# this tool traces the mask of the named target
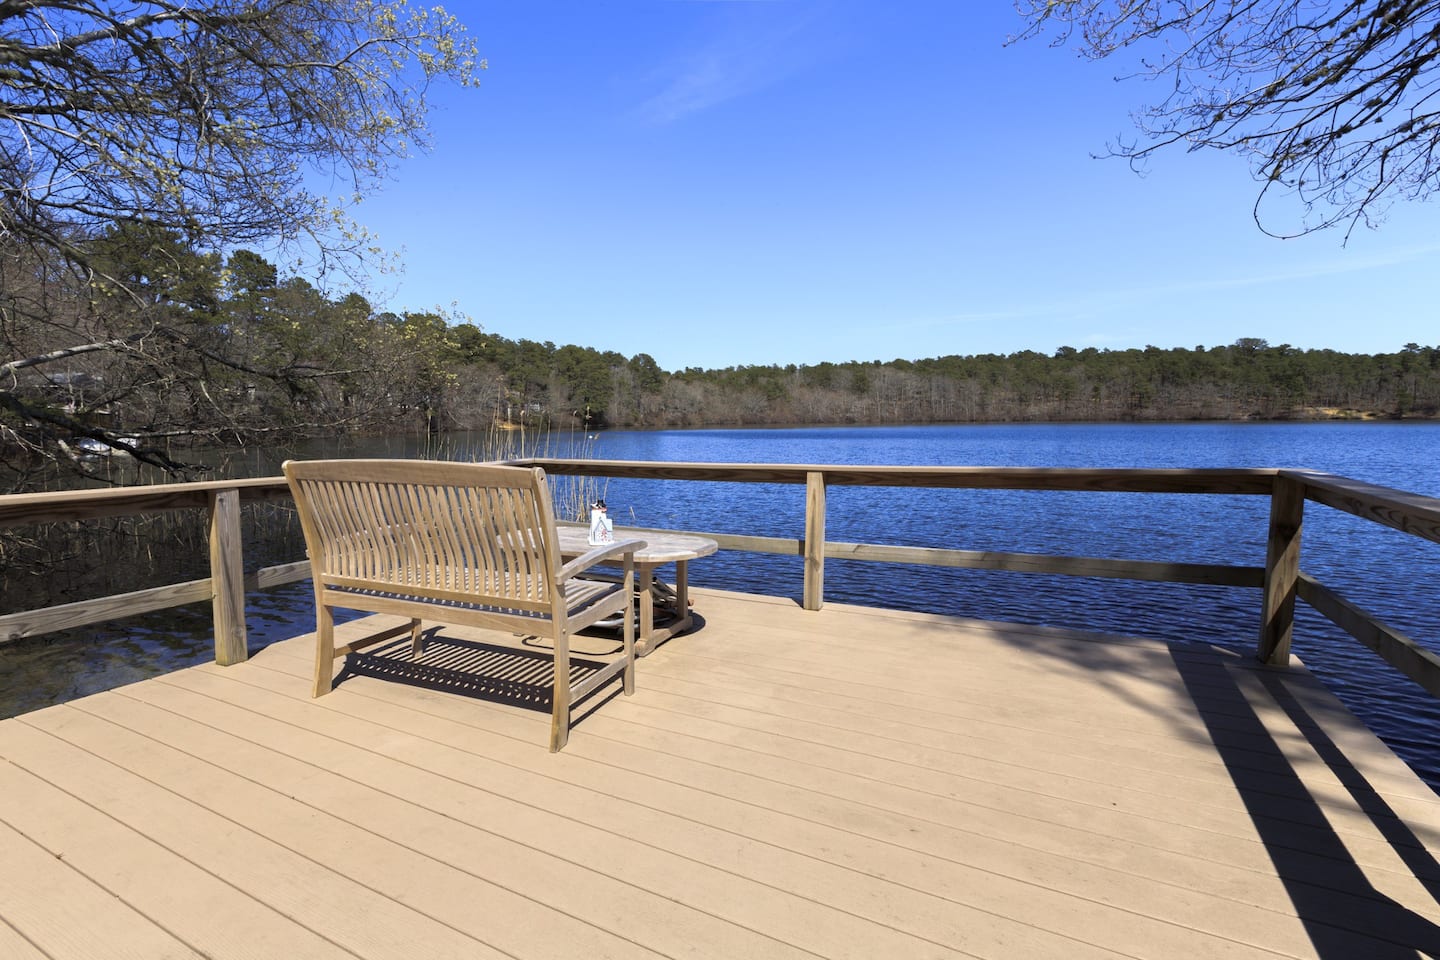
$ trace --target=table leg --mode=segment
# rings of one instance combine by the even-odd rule
[[[676,562],[675,600],[676,604],[676,615],[677,619],[689,622],[690,618],[688,595],[688,561],[682,559]]]
[[[640,613],[640,630],[637,639],[637,655],[646,656],[664,641],[685,631],[694,624],[689,610],[688,589],[688,573],[686,561],[676,561],[676,586],[672,589],[653,578],[653,568],[646,568],[639,595]],[[671,616],[664,626],[655,626],[656,593],[661,593],[661,603]]]
[[[688,562],[684,559],[676,561],[676,579],[674,588],[675,618],[670,627],[669,635],[673,636],[688,630],[693,624],[693,618],[690,609],[688,595]]]
[[[637,564],[637,588],[639,599],[639,627],[637,639],[637,653],[641,656],[647,655],[658,641],[654,640],[655,625],[654,604],[652,589],[654,573],[654,569],[652,565]]]

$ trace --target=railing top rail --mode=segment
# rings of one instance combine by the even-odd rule
[[[1302,483],[1307,499],[1440,544],[1440,499],[1408,492],[1332,474],[1305,470],[1284,470],[1280,476]]]
[[[509,462],[544,467],[549,473],[649,479],[714,480],[736,482],[805,484],[810,473],[822,473],[828,485],[850,485],[952,488],[1178,493],[1270,494],[1277,468],[1100,468],[968,466],[903,466],[836,464],[782,464],[627,461],[580,458],[525,458]]]
[[[18,494],[0,496],[0,527],[59,521],[66,521],[172,510],[205,507],[211,493],[218,490],[239,489],[242,500],[284,499],[290,496],[284,477],[269,477],[238,480],[205,481]]]
[[[822,473],[827,485],[844,485],[1052,491],[1231,494],[1269,495],[1277,475],[1303,484],[1306,499],[1436,542],[1440,542],[1440,500],[1319,471],[1275,468],[1133,468],[855,465],[849,464],[779,464],[603,460],[584,458],[523,458],[507,462],[542,467],[556,475],[585,475],[624,478],[697,480],[804,485],[811,474]],[[289,490],[283,477],[254,478],[6,495],[0,496],[0,527],[204,507],[214,490],[237,489],[243,501],[289,498]]]

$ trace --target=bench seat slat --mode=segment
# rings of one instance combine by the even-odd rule
[[[511,599],[505,596],[490,596],[470,592],[406,584],[404,579],[382,581],[327,577],[325,581],[326,595],[338,605],[349,599],[361,602],[368,597],[386,596],[418,600],[456,609],[469,608],[512,611],[518,615],[533,615],[549,618],[551,605]],[[618,584],[606,581],[575,578],[566,582],[564,594],[568,614],[573,617],[585,608],[613,595],[618,598],[621,592]],[[618,600],[610,606],[621,607]]]

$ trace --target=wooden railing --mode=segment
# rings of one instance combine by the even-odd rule
[[[1292,639],[1294,601],[1298,597],[1431,693],[1440,698],[1440,656],[1378,619],[1300,570],[1299,558],[1304,506],[1308,500],[1440,544],[1440,500],[1327,474],[1288,470],[1278,472],[1271,502],[1270,532],[1267,545],[1266,578],[1258,656],[1267,663],[1286,664]]]
[[[216,663],[226,665],[246,660],[245,592],[307,579],[310,564],[302,561],[261,569],[247,576],[243,572],[240,509],[243,502],[290,499],[289,489],[283,477],[112,488],[0,496],[0,528],[64,521],[76,521],[183,510],[207,511],[211,577],[202,579],[0,616],[0,643],[94,624],[188,604],[209,601],[213,609]]]
[[[642,462],[544,458],[516,462],[543,466],[551,475],[803,485],[806,491],[803,537],[790,538],[696,531],[717,541],[722,549],[799,556],[804,566],[803,607],[817,611],[823,603],[825,561],[837,559],[1259,588],[1261,593],[1258,657],[1271,664],[1288,663],[1296,600],[1303,600],[1435,696],[1440,696],[1440,658],[1300,570],[1300,544],[1305,502],[1318,503],[1440,544],[1440,500],[1320,473],[1269,469],[1139,469],[850,466]],[[834,486],[860,486],[1269,496],[1271,506],[1265,567],[1130,560],[838,542],[826,539],[826,491]],[[76,603],[0,616],[0,643],[209,599],[214,609],[216,661],[226,665],[246,658],[244,592],[305,579],[309,565],[298,561],[243,575],[239,511],[243,502],[289,499],[288,489],[282,478],[0,496],[0,527],[177,510],[204,509],[209,517],[211,577]]]

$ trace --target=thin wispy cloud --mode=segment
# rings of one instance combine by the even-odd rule
[[[1134,292],[1142,296],[1156,296],[1216,290],[1243,288],[1316,279],[1322,277],[1384,268],[1410,262],[1440,252],[1440,244],[1425,244],[1367,257],[1359,256],[1347,256],[1261,273],[1183,282],[1153,287],[1136,288]]]
[[[937,316],[912,318],[898,321],[886,320],[885,324],[888,329],[917,329],[940,328],[1001,323],[1040,318],[1053,315],[1052,308],[1039,304],[1003,310],[971,311]]]
[[[756,0],[689,0],[732,8],[715,17],[713,31],[704,39],[682,49],[648,75],[646,85],[659,90],[641,103],[636,112],[646,123],[670,123],[730,101],[759,92],[809,68],[823,58],[829,42],[817,28],[819,21],[816,4],[778,4]]]
[[[1070,319],[1086,319],[1115,306],[1167,299],[1213,291],[1242,289],[1301,282],[1401,265],[1440,253],[1440,244],[1424,244],[1367,257],[1345,256],[1263,272],[1125,287],[1109,287],[1070,299],[1025,305],[1003,313],[982,313],[961,315],[953,322],[964,322],[970,318],[1014,319],[1043,316]]]
[[[888,331],[960,330],[1001,325],[1045,324],[1073,328],[1091,327],[1092,333],[1071,336],[1071,342],[1095,346],[1136,342],[1152,335],[1128,324],[1122,329],[1105,330],[1105,323],[1141,305],[1178,301],[1210,292],[1248,289],[1296,283],[1405,265],[1440,254],[1440,242],[1410,246],[1370,256],[1344,255],[1267,271],[1153,284],[1104,287],[1061,299],[1017,300],[997,309],[977,309],[938,315],[883,320]],[[994,300],[997,295],[987,290],[983,298]]]

